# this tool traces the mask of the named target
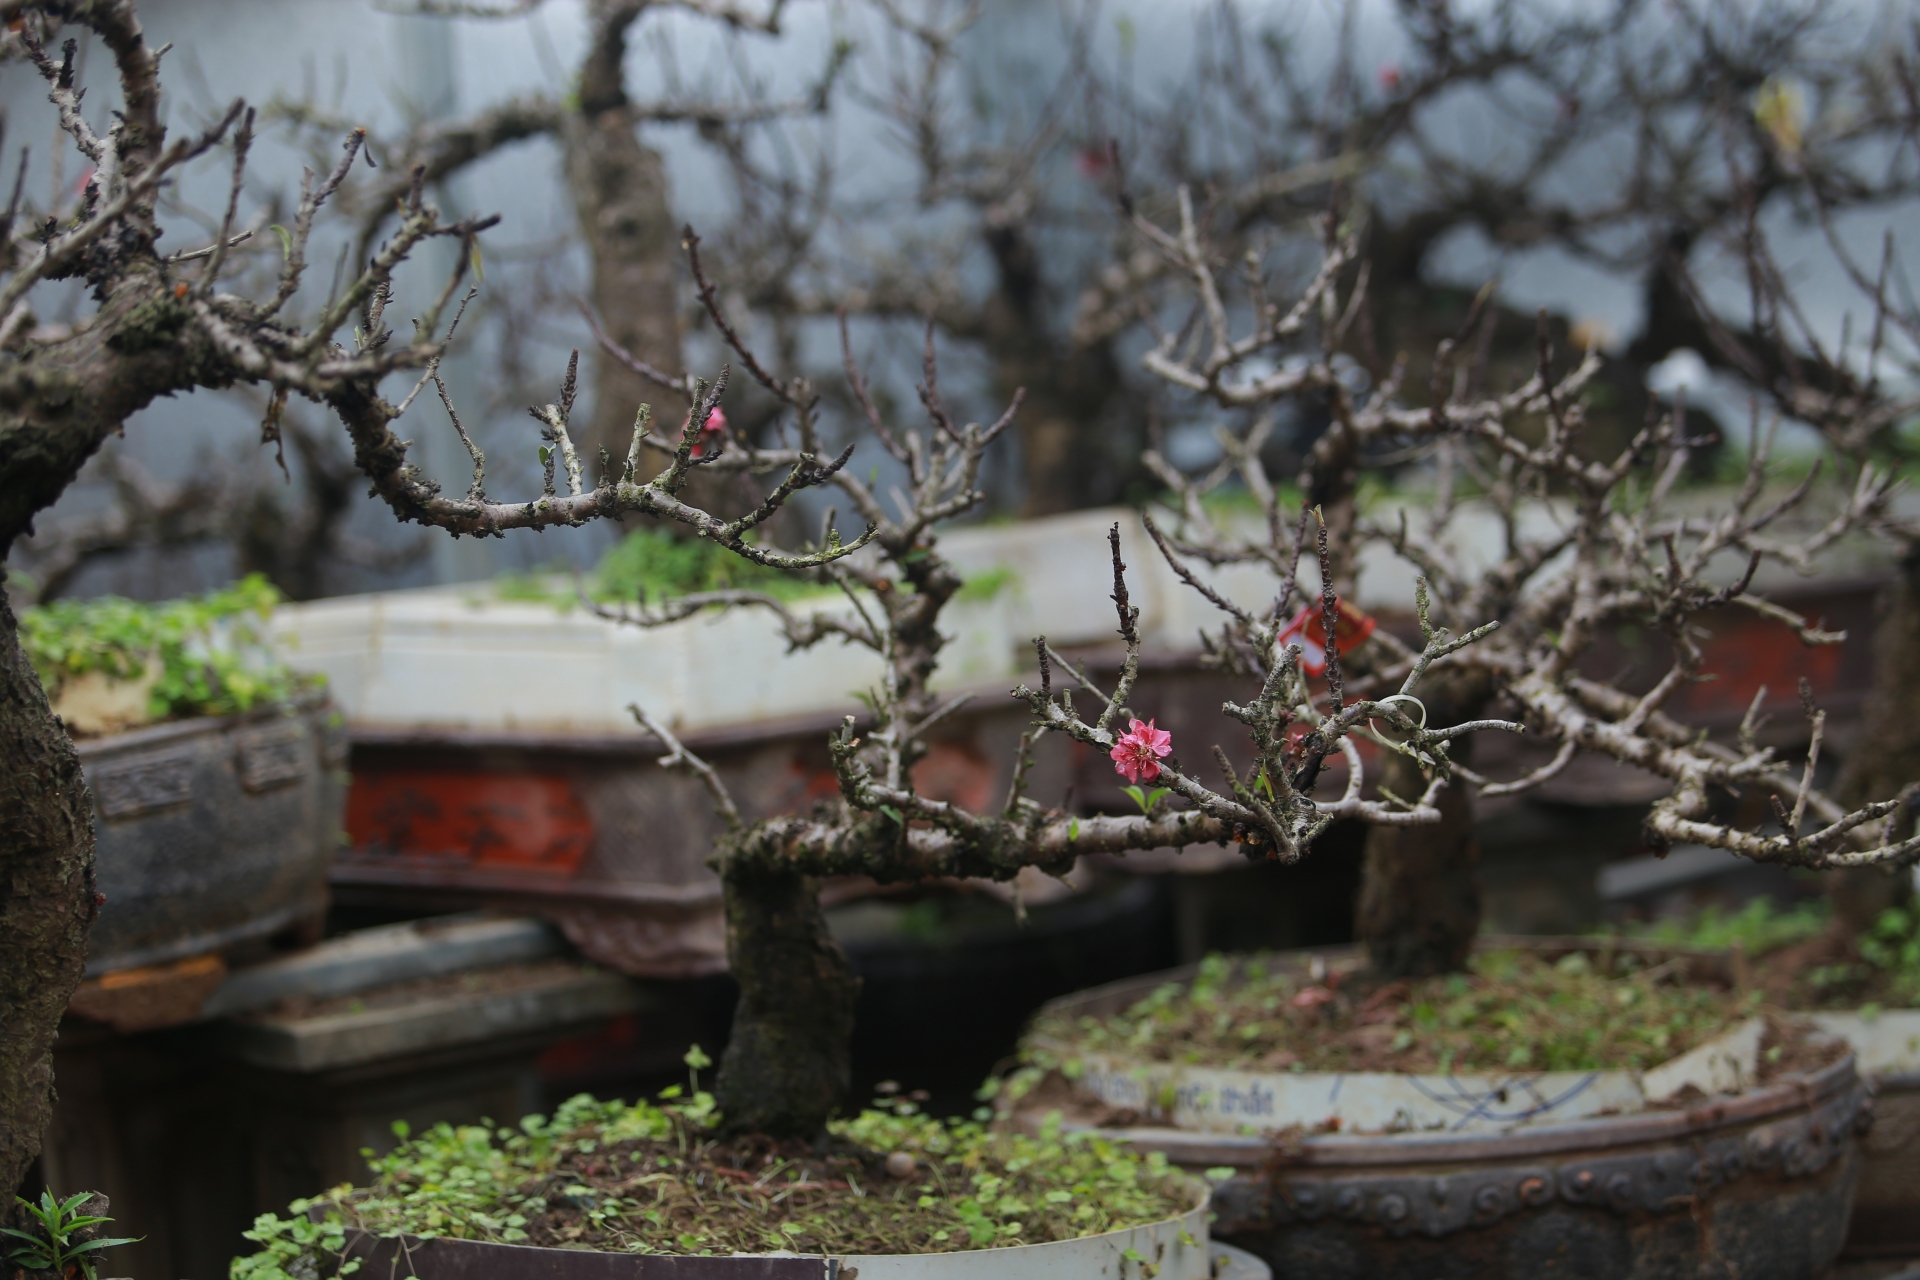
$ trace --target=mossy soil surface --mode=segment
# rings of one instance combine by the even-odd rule
[[[1065,1240],[1174,1217],[1195,1207],[1199,1190],[1157,1155],[1140,1154],[1105,1139],[1045,1130],[1037,1136],[991,1132],[977,1122],[937,1121],[900,1102],[837,1124],[819,1143],[716,1137],[708,1094],[651,1105],[573,1099],[547,1121],[534,1116],[515,1128],[440,1125],[373,1162],[373,1181],[361,1188],[337,1188],[324,1201],[296,1203],[288,1219],[262,1218],[250,1236],[263,1250],[235,1263],[234,1280],[277,1280],[330,1271],[350,1229],[620,1252],[722,1255],[780,1250],[832,1254],[941,1252]]]
[[[1027,1039],[1025,1054],[1029,1067],[1071,1071],[1077,1055],[1102,1051],[1146,1060],[1258,1071],[1447,1073],[1467,1071],[1645,1069],[1677,1056],[1763,1010],[1762,994],[1680,981],[1682,966],[1595,946],[1551,961],[1516,951],[1475,955],[1468,972],[1411,981],[1383,981],[1358,971],[1330,971],[1317,980],[1269,957],[1208,958],[1190,985],[1167,984],[1121,1013],[1105,1017],[1042,1016]]]
[[[1653,942],[1713,951],[1741,950],[1748,961],[1754,983],[1771,1003],[1795,1010],[1838,1010],[1868,1007],[1920,1007],[1920,912],[1913,903],[1882,912],[1864,932],[1852,933],[1835,920],[1824,898],[1784,908],[1765,898],[1756,898],[1735,912],[1709,908],[1689,918],[1659,922],[1633,930],[1634,936]]]
[[[1855,1009],[1920,1006],[1920,910],[1912,903],[1882,912],[1868,929],[1852,934],[1837,921],[1829,921],[1814,935],[1765,952],[1757,965],[1759,983],[1772,998],[1795,1009]]]

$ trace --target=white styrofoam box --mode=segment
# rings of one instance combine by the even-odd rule
[[[501,600],[486,583],[479,583],[283,605],[273,625],[295,666],[327,675],[334,698],[356,724],[634,733],[626,705],[634,701],[682,732],[857,708],[855,693],[878,684],[881,660],[864,649],[830,639],[804,652],[788,653],[775,620],[764,610],[709,611],[666,627],[642,629],[541,602]],[[1120,522],[1129,588],[1146,645],[1159,650],[1193,650],[1200,630],[1219,627],[1221,613],[1168,567],[1134,512],[1113,507],[1015,523],[979,525],[942,531],[941,548],[966,578],[1006,570],[1010,581],[991,598],[958,600],[942,617],[950,638],[935,686],[950,689],[1010,681],[1033,666],[1031,638],[1042,633],[1058,648],[1118,643],[1107,529]],[[1356,603],[1367,610],[1405,613],[1413,608],[1417,569],[1381,543],[1362,550]],[[1497,560],[1504,550],[1502,525],[1493,511],[1467,503],[1456,512],[1439,542],[1469,576]],[[1213,569],[1194,561],[1192,571],[1227,598],[1256,612],[1270,606],[1279,582],[1266,566],[1239,565]],[[1401,499],[1368,509],[1371,522],[1392,529],[1404,510],[1411,540],[1432,544],[1418,499]],[[1535,502],[1520,512],[1520,532],[1529,539],[1549,536],[1567,517],[1561,506]],[[1309,553],[1300,560],[1297,602],[1304,603],[1319,591],[1317,561]],[[851,610],[845,598],[825,594],[790,604],[795,612]]]
[[[279,609],[273,627],[292,665],[327,676],[333,697],[356,725],[634,733],[627,705],[636,702],[680,732],[858,708],[857,692],[873,688],[882,676],[879,657],[834,638],[805,651],[789,652],[775,620],[763,609],[712,610],[664,627],[639,629],[548,602],[501,599],[486,583],[328,599]],[[1149,647],[1191,650],[1199,628],[1219,625],[1219,612],[1173,573],[1132,511],[1108,508],[1025,522],[946,531],[941,547],[966,578],[1006,570],[1008,583],[990,598],[957,600],[942,616],[949,637],[935,686],[946,690],[1012,680],[1032,665],[1031,637],[1044,633],[1057,648],[1117,643],[1107,529],[1119,521],[1130,590]],[[1278,584],[1261,565],[1213,569],[1195,563],[1194,571],[1229,598],[1255,609],[1268,605]],[[789,604],[794,612],[851,612],[845,598],[824,594]],[[1302,562],[1301,590],[1318,591],[1315,565]],[[1411,574],[1400,597],[1383,603],[1411,605]],[[1368,570],[1363,583],[1391,572]]]
[[[1115,522],[1121,525],[1122,554],[1131,602],[1140,609],[1140,631],[1148,647],[1179,650],[1197,648],[1196,631],[1216,628],[1223,619],[1218,609],[1177,577],[1148,535],[1136,512],[1107,507],[1017,523],[956,529],[942,535],[941,549],[968,578],[996,569],[1012,570],[1013,580],[1006,591],[1018,645],[1028,652],[1032,636],[1044,634],[1055,648],[1118,643],[1108,531]],[[1277,590],[1277,579],[1261,565],[1240,565],[1214,569],[1195,561],[1189,566],[1202,581],[1245,608],[1265,608]],[[1317,591],[1317,569],[1303,563],[1300,584]]]
[[[771,614],[759,609],[708,611],[661,628],[639,628],[543,602],[500,600],[477,585],[339,598],[280,608],[273,621],[275,635],[293,666],[326,676],[335,701],[355,725],[637,733],[627,707],[635,702],[679,732],[859,707],[856,693],[877,686],[883,671],[878,655],[835,638],[791,654]],[[938,688],[974,685],[1009,675],[1015,666],[1004,601],[999,597],[953,605]],[[850,608],[844,600],[825,595],[789,603],[796,613]]]

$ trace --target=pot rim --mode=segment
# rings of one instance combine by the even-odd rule
[[[299,714],[310,714],[325,709],[329,704],[326,690],[305,691],[286,701],[271,703],[226,716],[202,716],[162,721],[119,733],[73,740],[77,753],[85,761],[210,733],[214,733],[249,723]]]
[[[1832,1064],[1744,1094],[1717,1096],[1686,1107],[1515,1129],[1498,1133],[1468,1134],[1420,1132],[1389,1134],[1306,1136],[1285,1159],[1290,1166],[1341,1166],[1509,1160],[1519,1157],[1632,1146],[1698,1136],[1814,1106],[1859,1085],[1852,1052]],[[1275,1151],[1272,1136],[1218,1134],[1161,1127],[1110,1128],[1069,1124],[1064,1129],[1096,1132],[1163,1153],[1178,1163],[1242,1166],[1265,1164]]]
[[[348,1229],[349,1252],[358,1244],[369,1249],[396,1238],[403,1243],[402,1253],[411,1261],[412,1250],[442,1242],[463,1248],[512,1251],[501,1274],[565,1277],[565,1262],[582,1257],[640,1261],[670,1260],[682,1267],[742,1262],[813,1264],[810,1272],[796,1268],[791,1274],[819,1276],[831,1280],[869,1261],[978,1257],[984,1269],[994,1257],[1004,1258],[1018,1251],[1076,1246],[1117,1238],[1145,1229],[1179,1227],[1186,1229],[1187,1219],[1194,1219],[1198,1230],[1193,1233],[1204,1249],[1213,1189],[1203,1178],[1175,1169],[1172,1174],[1198,1195],[1191,1207],[1170,1216],[1091,1235],[1051,1241],[912,1254],[861,1254],[737,1253],[726,1255],[651,1254],[604,1250],[572,1249],[445,1237],[377,1236],[360,1229]],[[317,1203],[310,1213],[321,1209]]]

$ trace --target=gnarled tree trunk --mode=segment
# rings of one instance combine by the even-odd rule
[[[1409,827],[1375,826],[1367,832],[1356,929],[1375,972],[1394,977],[1419,977],[1463,969],[1482,915],[1478,867],[1479,854],[1471,797],[1459,787],[1448,787],[1437,801],[1443,818],[1439,824]],[[1412,762],[1394,754],[1380,772],[1381,784],[1402,796],[1417,795],[1425,784]]]
[[[0,1198],[0,1219],[10,1213],[11,1196],[40,1149],[53,1098],[51,1047],[66,1003],[83,976],[88,928],[97,910],[94,892],[92,803],[76,753],[20,644],[15,617],[0,591]],[[63,343],[41,347],[35,359],[12,362],[0,376],[0,559],[29,528],[34,515],[53,503],[108,434],[158,395],[210,380],[198,347],[176,342],[187,317],[151,271],[133,270],[113,283],[92,323]]]
[[[1122,498],[1128,477],[1141,474],[1138,413],[1130,423],[1126,406],[1133,403],[1110,339],[1103,338],[1084,346],[1064,346],[1051,330],[1037,244],[1025,224],[1011,220],[1001,225],[989,224],[985,237],[998,273],[997,288],[985,306],[980,332],[993,363],[996,392],[1003,400],[1022,387],[1026,393],[1015,426],[1022,446],[1023,515],[1040,516],[1112,503]]]
[[[561,132],[567,184],[592,263],[591,301],[609,337],[633,355],[672,377],[683,369],[676,280],[680,234],[671,206],[663,157],[640,141],[622,77],[626,30],[642,11],[640,4],[601,1],[593,6],[594,40],[581,72],[580,109],[562,119]],[[687,403],[598,349],[595,360],[593,412],[586,432],[576,442],[593,475],[599,475],[599,453],[604,448],[616,478],[623,467],[639,403],[651,402],[662,431],[673,433],[688,409]]]
[[[92,804],[77,755],[20,644],[15,617],[0,590],[0,762],[0,925],[0,1196],[5,1196],[0,1222],[11,1216],[12,1197],[41,1147],[53,1103],[52,1043],[66,1003],[83,976],[88,928],[95,913]]]
[[[1458,784],[1442,790],[1437,803],[1443,818],[1438,824],[1405,827],[1373,826],[1367,835],[1355,933],[1366,946],[1373,971],[1391,977],[1420,977],[1464,969],[1481,921],[1482,905],[1478,868],[1479,855],[1471,796]],[[1427,677],[1415,691],[1427,708],[1429,725],[1438,729],[1476,717],[1489,696],[1483,687],[1469,688],[1443,671]],[[1403,755],[1388,753],[1379,771],[1379,786],[1405,798],[1417,797],[1427,784],[1413,761]],[[1455,758],[1464,758],[1466,738],[1455,742]]]
[[[817,880],[786,871],[739,865],[724,871],[729,967],[740,988],[740,997],[714,1092],[729,1131],[812,1138],[821,1132],[832,1113],[845,1102],[851,1083],[850,1043],[859,984],[840,945],[829,932],[819,901]]]
[[[1910,548],[1883,593],[1875,644],[1875,673],[1861,734],[1848,753],[1836,791],[1841,802],[1851,807],[1878,798],[1898,795],[1903,787],[1920,780],[1920,545]],[[1840,924],[1854,936],[1871,926],[1878,914],[1909,896],[1907,872],[1872,867],[1828,873],[1827,889]],[[1917,815],[1910,812],[1906,818],[1910,825]]]

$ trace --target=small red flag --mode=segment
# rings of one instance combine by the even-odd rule
[[[1279,648],[1297,644],[1301,650],[1300,667],[1307,676],[1317,679],[1326,672],[1324,605],[1317,601],[1305,607],[1282,629],[1277,638]],[[1337,602],[1335,637],[1339,654],[1344,657],[1365,641],[1375,629],[1375,619],[1343,600]]]

